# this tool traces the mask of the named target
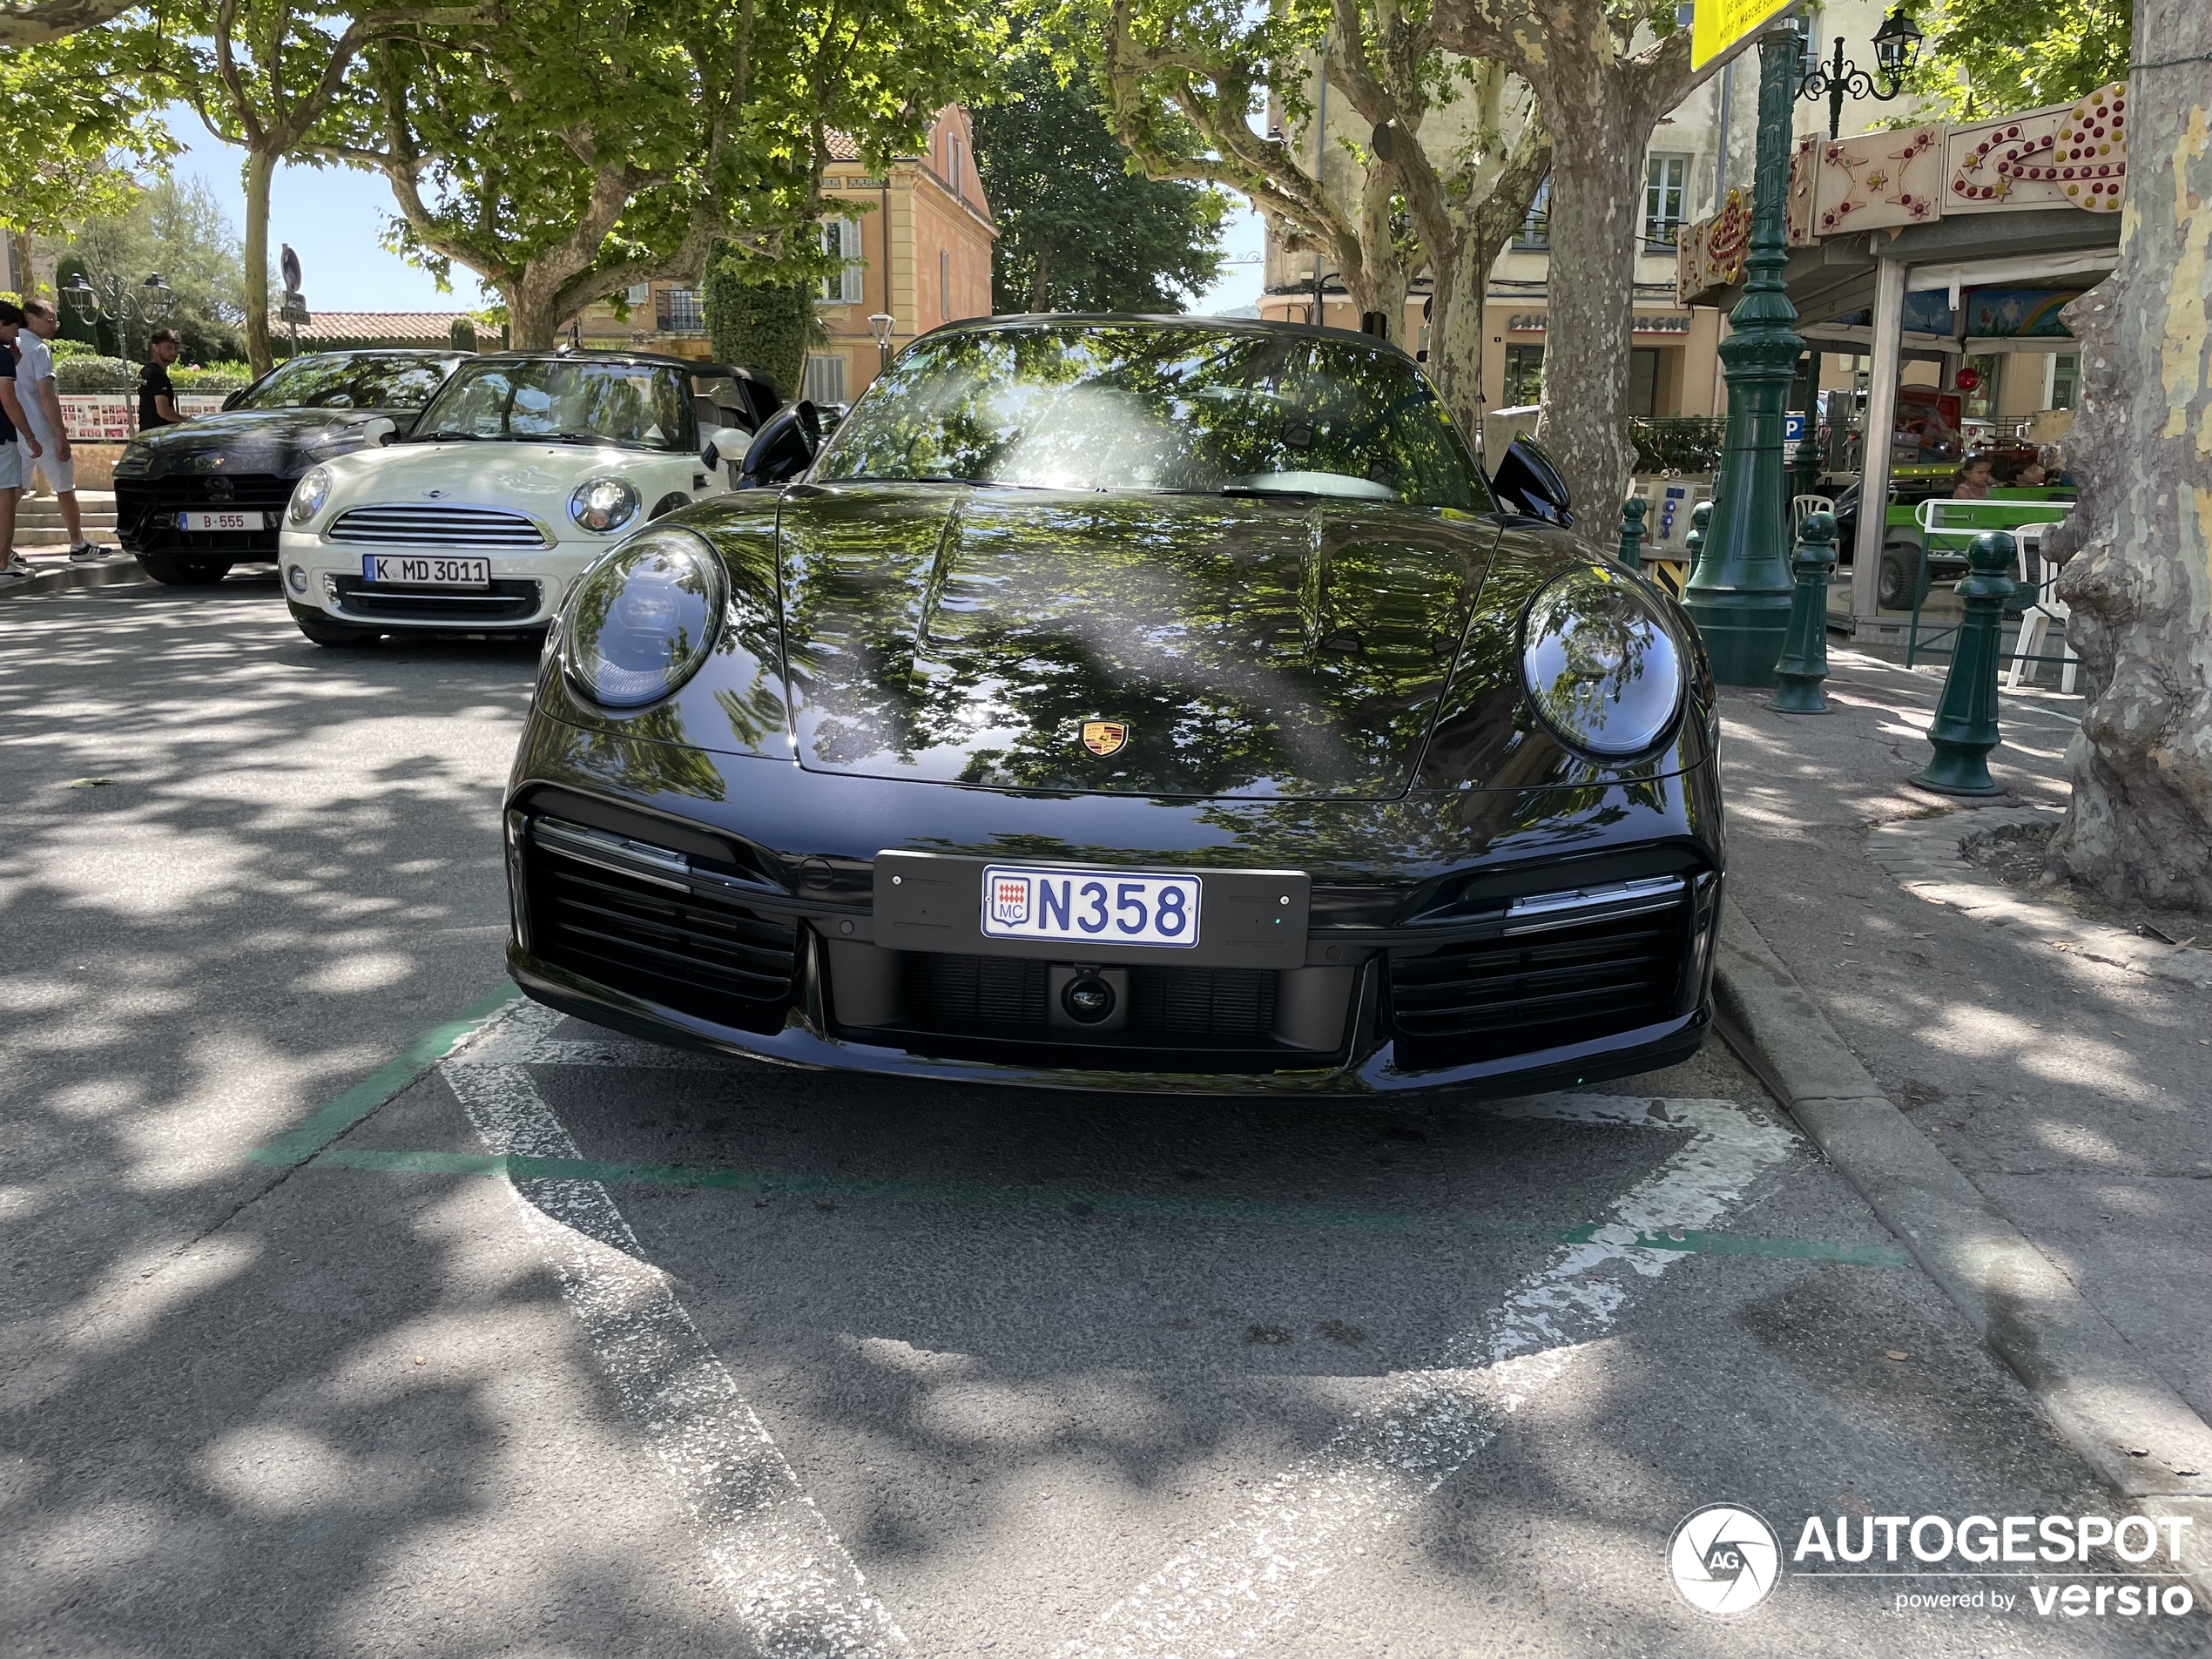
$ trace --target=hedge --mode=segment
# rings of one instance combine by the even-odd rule
[[[813,283],[773,286],[743,280],[739,258],[729,256],[726,243],[717,243],[708,260],[703,296],[705,319],[717,361],[749,368],[772,381],[783,399],[793,398],[800,383],[806,350],[821,334]]]
[[[56,358],[54,376],[57,391],[64,394],[91,394],[134,391],[137,384],[137,368],[121,359],[91,354],[81,354]]]

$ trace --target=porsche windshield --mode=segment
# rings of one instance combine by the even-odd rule
[[[1062,489],[1332,496],[1464,509],[1487,507],[1487,493],[1440,401],[1405,358],[1371,346],[1294,334],[1118,323],[990,329],[923,341],[907,350],[846,418],[811,475],[817,482],[905,479]]]
[[[445,381],[450,361],[414,354],[381,356],[324,354],[303,358],[280,366],[241,397],[236,408],[256,410],[307,408],[397,410],[420,408],[428,403]]]
[[[689,389],[684,372],[673,367],[625,361],[550,359],[480,361],[462,365],[421,419],[413,435],[415,442],[492,441],[590,442],[658,450],[682,450],[695,447]]]

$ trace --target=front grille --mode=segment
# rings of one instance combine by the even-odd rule
[[[114,481],[118,537],[133,551],[188,553],[224,552],[274,557],[278,546],[278,525],[293,491],[294,481],[273,475],[192,475]],[[180,531],[174,523],[177,511],[200,509],[260,511],[268,516],[267,528],[258,531]]]
[[[334,577],[340,610],[347,617],[417,623],[452,623],[479,625],[523,622],[536,617],[543,603],[541,583],[529,578],[494,578],[488,591],[368,583],[350,574]]]
[[[1604,1038],[1670,1020],[1682,1011],[1693,937],[1691,900],[1687,889],[1662,907],[1602,917],[1582,923],[1418,951],[1393,950],[1388,964],[1391,1017],[1401,1064],[1414,1069],[1505,1057]]]
[[[483,549],[540,549],[550,544],[543,531],[526,515],[502,509],[439,503],[388,503],[350,509],[340,515],[326,534],[330,541],[368,545]]]
[[[1141,1042],[1268,1043],[1274,1022],[1278,976],[1271,970],[1137,967],[1129,968],[1128,1038]],[[907,1025],[934,1029],[983,1033],[1019,1029],[1028,1037],[1049,1028],[1049,964],[1042,961],[917,952],[905,954],[904,975]],[[1062,1027],[1054,1029],[1055,1040],[1078,1035]]]
[[[1139,968],[1130,970],[1130,1027],[1136,1032],[1217,1041],[1266,1042],[1275,1020],[1277,975],[1273,971],[1239,969]]]
[[[535,840],[527,852],[528,938],[533,954],[615,990],[725,1026],[761,1032],[780,1029],[791,995],[797,959],[797,924],[718,898],[704,898],[668,883],[566,855]]]

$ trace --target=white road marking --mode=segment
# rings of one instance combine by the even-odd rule
[[[1789,1154],[1792,1141],[1780,1126],[1727,1101],[1665,1101],[1666,1124],[1691,1131],[1672,1157],[1615,1202],[1607,1231],[1590,1243],[1567,1247],[1477,1326],[1448,1342],[1437,1368],[1398,1375],[1388,1399],[1348,1422],[1312,1458],[1280,1474],[1231,1521],[1202,1538],[1104,1612],[1086,1634],[1060,1649],[1063,1659],[1233,1659],[1295,1610],[1305,1596],[1474,1457],[1494,1436],[1496,1417],[1547,1389],[1590,1343],[1610,1330],[1633,1286],[1612,1265],[1647,1278],[1661,1275],[1681,1254],[1629,1246],[1639,1231],[1708,1227],[1735,1208],[1760,1171]],[[1626,1101],[1611,1112],[1588,1104],[1602,1096],[1551,1096],[1507,1105],[1513,1114],[1636,1123]]]
[[[907,1636],[867,1589],[861,1575],[661,1272],[644,1259],[642,1247],[603,1184],[589,1181],[523,1181],[513,1184],[530,1226],[622,1403],[673,1475],[680,1501],[753,1647],[776,1659],[866,1659],[909,1651]],[[521,1066],[487,1061],[543,1035],[549,1011],[524,1008],[442,1069],[488,1151],[575,1158],[582,1154]]]

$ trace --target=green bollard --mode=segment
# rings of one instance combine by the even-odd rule
[[[1833,516],[1823,511],[1808,514],[1801,527],[1792,562],[1795,587],[1784,645],[1774,668],[1779,688],[1767,706],[1778,711],[1799,714],[1831,713],[1820,685],[1828,674],[1826,627],[1828,579],[1837,563],[1833,545],[1836,526]]]
[[[1713,509],[1710,499],[1697,503],[1691,515],[1691,529],[1685,539],[1689,562],[1693,569],[1704,544]]]
[[[1640,495],[1631,495],[1624,501],[1619,537],[1619,558],[1631,570],[1641,570],[1640,546],[1645,536],[1643,522],[1648,511],[1648,502]]]
[[[2007,575],[2017,556],[2014,537],[2000,530],[1977,535],[1969,550],[1970,574],[1954,587],[1966,604],[1958,643],[1928,737],[1936,755],[1911,781],[1922,787],[1950,794],[1986,796],[2005,792],[1988,771],[1986,756],[2001,741],[1997,717],[2001,622],[2007,604],[2018,604],[2021,585]]]

